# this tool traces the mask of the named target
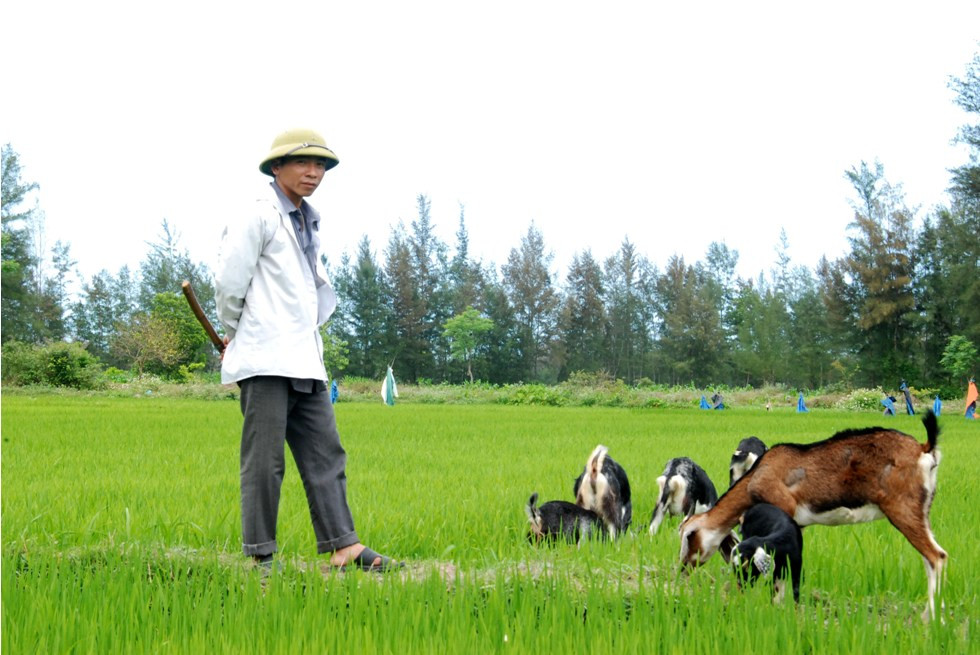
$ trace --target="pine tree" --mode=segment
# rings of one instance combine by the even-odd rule
[[[718,373],[722,363],[721,356],[725,336],[721,323],[721,314],[718,305],[708,292],[708,281],[695,267],[686,265],[682,257],[673,256],[669,261],[663,274],[658,277],[656,288],[656,306],[661,320],[659,340],[660,352],[671,383],[680,384],[690,383],[706,384],[722,380]]]
[[[37,183],[22,181],[19,157],[9,143],[2,147],[2,187],[0,191],[0,256],[2,260],[2,273],[0,277],[0,333],[4,342],[14,340],[30,343],[40,343],[51,340],[60,340],[66,336],[65,305],[66,296],[65,289],[60,283],[61,277],[50,278],[45,275],[44,214],[37,206],[25,209],[24,205],[38,188]],[[67,274],[72,266],[68,247],[58,242],[53,254],[56,273]]]
[[[559,378],[564,379],[576,371],[597,372],[603,369],[606,353],[609,325],[604,299],[605,290],[602,271],[589,250],[574,256],[566,276],[565,289],[560,313],[559,328],[563,365]]]
[[[511,250],[507,262],[502,268],[503,277],[518,328],[518,346],[521,356],[521,369],[528,380],[545,381],[558,376],[550,368],[553,343],[556,332],[558,297],[553,286],[550,265],[554,255],[546,253],[543,237],[532,223],[522,240],[520,248]]]
[[[358,245],[356,261],[351,264],[346,260],[335,280],[340,306],[332,321],[331,330],[349,344],[347,372],[352,375],[367,377],[378,377],[384,374],[392,352],[392,336],[389,330],[392,326],[392,317],[389,305],[386,301],[383,273],[376,261],[368,237],[364,235]]]
[[[881,165],[877,164],[873,172],[863,161],[860,168],[853,168],[845,174],[859,194],[859,202],[854,204],[856,214],[850,227],[855,232],[848,238],[852,251],[842,260],[852,291],[850,295],[856,303],[853,312],[857,320],[852,333],[852,342],[860,356],[866,382],[878,385],[896,384],[896,379],[917,377],[911,352],[915,351],[915,301],[913,291],[913,245],[915,237],[912,212],[906,207],[900,187],[892,186],[885,180]]]
[[[642,377],[653,377],[652,368],[648,361],[652,346],[652,334],[654,329],[653,296],[656,274],[647,260],[638,253],[634,245],[625,238],[617,252],[606,260],[604,268],[605,290],[604,299],[609,321],[606,368],[611,375],[631,383]]]

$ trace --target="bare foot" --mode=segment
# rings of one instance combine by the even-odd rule
[[[331,565],[337,567],[343,566],[358,557],[366,547],[360,543],[359,543],[333,551],[329,560]],[[374,560],[373,565],[377,566],[381,566],[382,562],[381,556]]]

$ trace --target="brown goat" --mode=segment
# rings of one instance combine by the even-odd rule
[[[809,444],[776,444],[705,513],[690,517],[681,524],[680,561],[686,566],[698,566],[720,549],[727,562],[736,542],[732,529],[744,512],[756,503],[769,503],[783,510],[802,527],[812,524],[839,525],[887,518],[923,556],[927,573],[928,603],[923,615],[924,620],[935,617],[934,595],[938,592],[947,555],[934,539],[929,522],[929,512],[936,488],[936,474],[940,456],[937,444],[939,430],[936,416],[930,410],[923,420],[928,440],[924,445],[905,433],[879,427],[841,432],[826,440]]]

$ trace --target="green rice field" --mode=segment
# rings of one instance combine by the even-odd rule
[[[348,492],[361,540],[376,550],[409,562],[402,572],[384,575],[327,571],[325,558],[317,555],[302,485],[289,457],[279,519],[280,569],[265,577],[241,556],[238,475],[240,415],[237,401],[6,394],[2,406],[2,652],[7,653],[666,653],[703,654],[762,653],[980,653],[980,467],[980,421],[968,421],[952,409],[940,417],[942,462],[931,521],[937,540],[949,553],[939,621],[924,625],[919,617],[926,603],[926,578],[921,557],[887,521],[840,527],[811,526],[804,531],[804,573],[800,604],[772,604],[766,585],[740,590],[719,556],[689,575],[678,570],[678,518],[670,517],[654,538],[646,530],[664,463],[673,456],[690,456],[707,470],[721,493],[726,488],[730,455],[741,437],[756,435],[767,443],[816,441],[846,428],[886,425],[926,439],[919,417],[813,410],[808,413],[731,408],[727,410],[578,408],[339,403],[338,424],[348,455]],[[628,473],[633,491],[634,525],[621,540],[547,547],[528,544],[524,505],[535,490],[542,500],[572,499],[572,485],[591,451],[601,442]]]

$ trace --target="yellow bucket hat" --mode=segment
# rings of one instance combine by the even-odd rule
[[[326,170],[331,169],[339,163],[338,157],[325,145],[325,141],[319,133],[309,129],[290,129],[277,136],[272,143],[270,152],[261,162],[259,168],[262,173],[273,177],[272,168],[273,164],[278,160],[285,157],[317,157],[325,160]]]

